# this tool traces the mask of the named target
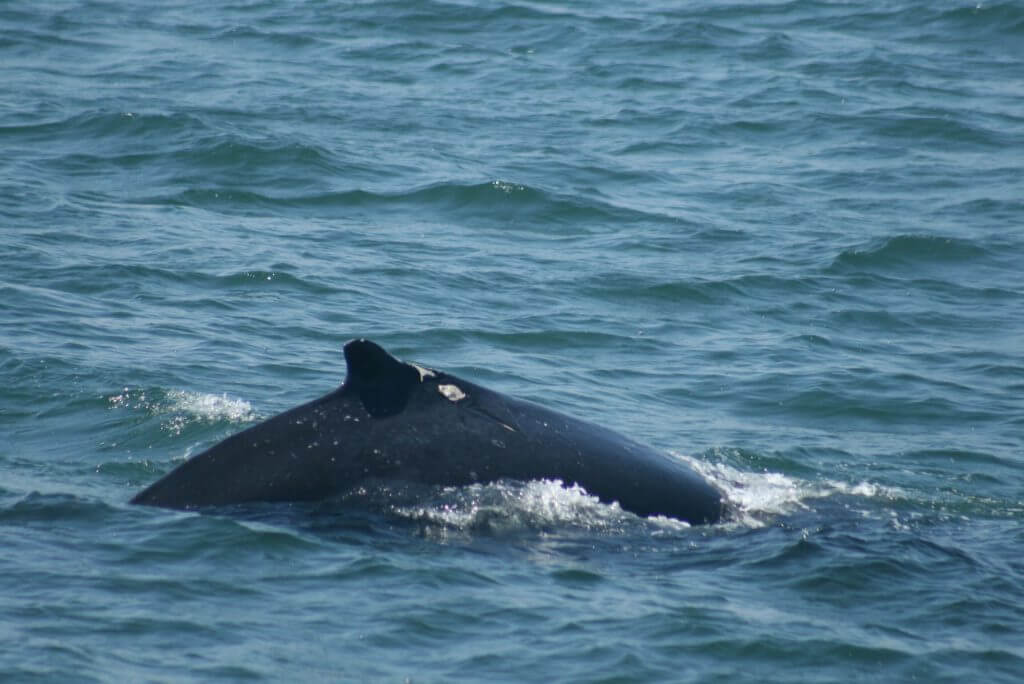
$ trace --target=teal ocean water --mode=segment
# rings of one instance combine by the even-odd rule
[[[1024,14],[1022,2],[532,2],[8,2],[0,5],[0,673],[2,681],[307,681],[1018,682],[1024,679]],[[402,356],[612,428],[688,462],[725,492],[735,512],[728,522],[704,528],[638,518],[581,491],[542,481],[419,491],[386,488],[371,504],[255,505],[224,516],[131,507],[132,494],[223,437],[334,388],[344,379],[343,342],[362,335]]]

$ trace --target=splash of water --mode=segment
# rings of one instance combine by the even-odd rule
[[[174,434],[180,434],[185,427],[191,423],[199,421],[205,422],[226,421],[233,423],[245,423],[257,420],[258,416],[250,402],[240,399],[217,394],[178,390],[152,390],[126,388],[122,392],[107,398],[111,407],[142,411],[153,416],[166,416],[162,423],[163,429]]]

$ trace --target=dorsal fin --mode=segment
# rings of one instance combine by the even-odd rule
[[[420,372],[413,366],[399,360],[375,343],[365,339],[357,339],[348,342],[343,349],[347,365],[346,388],[350,387],[357,392],[367,412],[374,417],[385,417],[397,414],[404,409],[410,392],[421,379]]]

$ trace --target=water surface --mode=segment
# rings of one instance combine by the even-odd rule
[[[205,4],[184,0],[152,6],[121,2],[6,3],[0,10],[0,506],[0,677],[6,680],[749,681],[1019,681],[1023,676],[1024,530],[1024,236],[1024,7],[1019,2],[769,3],[326,2]],[[640,518],[548,481],[426,491],[397,484],[340,501],[190,514],[127,506],[132,494],[219,439],[335,387],[343,380],[342,343],[367,335],[399,355],[618,430],[687,462],[724,490],[737,512],[731,522],[704,528]]]

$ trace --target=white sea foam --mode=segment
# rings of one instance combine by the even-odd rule
[[[206,393],[178,390],[169,390],[166,396],[166,409],[172,411],[180,411],[200,419],[209,420],[226,420],[232,422],[248,422],[257,418],[256,414],[250,402],[241,399],[228,397],[226,393],[221,395]]]
[[[629,515],[616,504],[606,505],[577,485],[566,487],[558,480],[538,480],[526,482],[502,482],[445,488],[439,497],[425,505],[398,506],[393,510],[401,515],[463,530],[480,530],[497,531],[527,527],[572,526],[590,529],[609,529],[621,526]]]
[[[539,528],[565,526],[607,531],[621,530],[637,523],[637,518],[616,504],[604,504],[577,484],[566,488],[558,479],[525,482],[504,482],[445,488],[438,496],[427,502],[421,500],[393,506],[392,510],[401,515],[464,531],[481,530],[496,531],[526,527]],[[775,517],[809,509],[813,500],[838,495],[871,498],[895,498],[905,496],[901,490],[868,482],[850,483],[829,480],[809,481],[781,473],[744,471],[725,463],[673,454],[724,492],[731,515],[726,525],[744,527],[761,527],[771,523]],[[656,515],[645,522],[667,532],[687,529],[688,523]]]
[[[854,484],[832,480],[810,481],[780,473],[763,471],[757,472],[740,470],[725,463],[695,458],[677,453],[672,454],[717,486],[725,495],[733,514],[733,522],[742,526],[760,527],[773,517],[808,508],[810,500],[840,495],[893,499],[907,497],[906,493],[898,488],[885,486],[865,481]]]
[[[162,425],[164,429],[175,434],[180,434],[186,425],[198,421],[228,421],[234,423],[242,423],[254,421],[259,417],[248,401],[229,397],[225,394],[217,394],[178,390],[150,392],[142,389],[126,388],[121,393],[108,397],[108,401],[112,407],[142,410],[154,416],[165,416]]]

